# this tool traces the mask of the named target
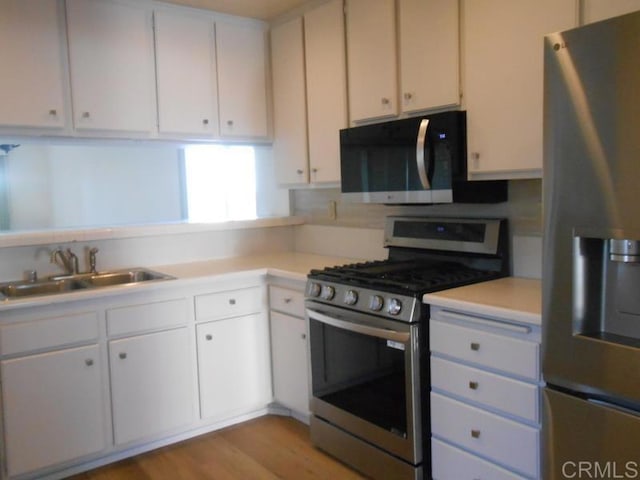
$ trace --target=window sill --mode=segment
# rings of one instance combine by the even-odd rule
[[[272,217],[250,220],[234,221],[215,223],[178,223],[151,225],[137,225],[87,228],[79,229],[65,229],[46,231],[32,231],[16,232],[0,234],[0,248],[9,247],[44,245],[55,243],[64,243],[82,241],[106,240],[167,235],[202,233],[207,232],[301,225],[306,222],[306,218],[301,216],[289,216],[287,217]]]

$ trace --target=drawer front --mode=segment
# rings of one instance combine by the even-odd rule
[[[109,309],[106,313],[107,319],[107,327],[109,336],[117,336],[145,331],[155,330],[174,327],[186,324],[188,320],[186,298],[177,299],[159,302],[127,306]]]
[[[502,465],[528,476],[537,477],[539,473],[539,430],[468,405],[436,393],[431,393],[431,424],[433,436],[445,440]]]
[[[302,318],[305,316],[304,295],[302,292],[280,287],[271,286],[269,290],[269,304],[271,309],[284,313]]]
[[[432,456],[432,476],[433,480],[476,480],[480,479],[503,480],[526,480],[526,478],[516,474],[471,454],[433,438],[431,446]]]
[[[82,312],[56,317],[39,319],[22,323],[10,324],[0,327],[0,355],[6,355],[35,351],[83,342],[97,340],[99,333],[97,312]]]
[[[195,298],[196,321],[212,320],[257,313],[263,310],[262,287],[250,287],[252,288],[240,289],[214,293],[210,294],[200,295]]]
[[[539,379],[539,344],[449,323],[431,319],[430,324],[430,347],[432,352],[449,356],[458,359],[523,377],[536,381]]]
[[[535,423],[539,423],[539,389],[537,385],[524,382],[488,372],[436,357],[431,357],[431,385],[433,389],[439,390],[470,400]]]

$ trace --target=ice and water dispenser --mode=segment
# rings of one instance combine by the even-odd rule
[[[627,238],[618,234],[615,238],[598,238],[590,236],[575,236],[573,252],[573,333],[609,342],[636,347],[640,347],[640,236]]]

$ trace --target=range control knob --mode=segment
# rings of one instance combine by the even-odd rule
[[[395,298],[391,298],[389,302],[387,309],[387,312],[391,315],[397,315],[401,312],[402,308],[402,303],[399,299]]]
[[[326,300],[330,300],[333,299],[335,295],[335,291],[334,287],[327,285],[323,285],[325,286],[322,286],[320,295],[322,299]]]
[[[348,305],[354,305],[357,303],[358,299],[358,295],[357,291],[353,290],[348,290],[345,294],[344,299],[344,303]]]
[[[384,305],[384,300],[382,296],[378,295],[372,295],[370,299],[369,308],[374,311],[381,311]]]
[[[317,283],[314,282],[309,284],[308,288],[308,292],[307,292],[310,297],[317,297],[320,295],[321,291],[321,285]]]

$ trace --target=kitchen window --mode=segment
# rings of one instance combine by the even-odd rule
[[[205,145],[192,145],[184,148],[184,170],[186,205],[186,219],[191,223],[217,222],[253,219],[257,218],[256,205],[256,173],[255,150],[250,146]]]

